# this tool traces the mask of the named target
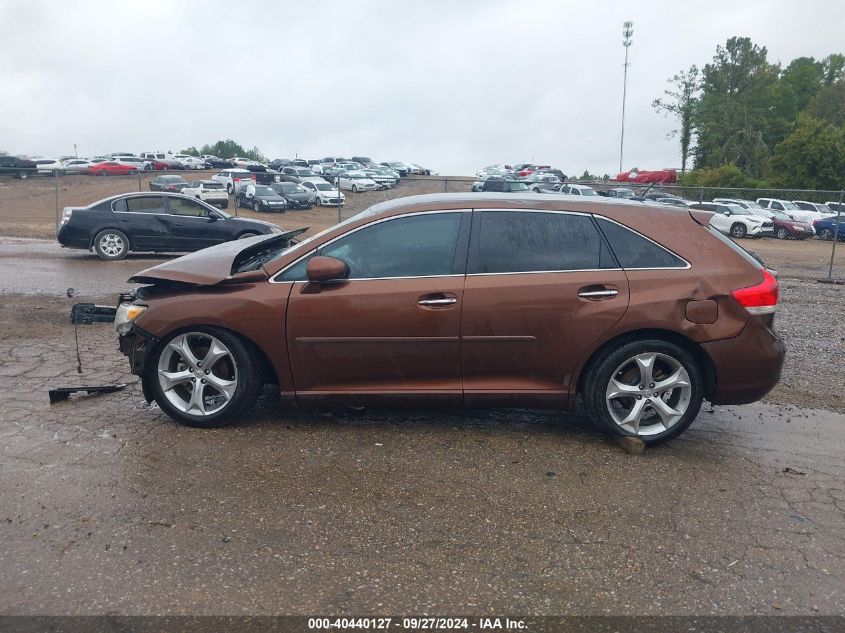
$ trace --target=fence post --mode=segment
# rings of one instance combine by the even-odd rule
[[[448,176],[447,176],[445,177],[444,178],[444,192],[448,192]]]
[[[138,191],[141,192],[142,190],[142,179],[141,175],[142,171],[141,169],[137,170],[138,178]]]
[[[836,247],[839,237],[839,231],[842,213],[843,201],[845,198],[845,191],[840,191],[839,202],[832,240],[832,247],[829,265],[828,280],[833,280],[833,269]]]
[[[703,203],[704,193],[704,188],[705,187],[701,186],[699,192],[699,203]]]
[[[59,225],[59,204],[58,181],[58,170],[54,170],[53,174],[54,176],[54,186],[55,204],[56,228],[58,231]]]

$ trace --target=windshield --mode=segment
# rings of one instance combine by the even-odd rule
[[[215,181],[211,181],[213,182],[204,182],[202,183],[204,188],[209,190],[214,189],[222,189],[224,188],[222,184]]]
[[[316,183],[316,188],[321,191],[333,191],[335,188],[331,185],[328,183],[318,183],[317,185]]]
[[[597,195],[595,191],[595,190],[586,187],[579,190],[582,196],[595,196]]]
[[[528,186],[524,183],[520,182],[515,182],[511,183],[511,190],[512,192],[519,191],[526,191],[528,190]]]
[[[315,174],[312,170],[302,168],[304,169],[298,169],[296,170],[296,174],[297,176],[306,177],[315,176]]]
[[[267,186],[260,185],[255,187],[255,196],[273,196],[277,195],[271,188]]]
[[[295,193],[300,192],[305,190],[301,186],[291,183],[282,183],[280,188],[281,188],[283,192],[288,193]]]

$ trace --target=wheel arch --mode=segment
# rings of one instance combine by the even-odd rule
[[[135,250],[133,240],[130,234],[124,230],[116,226],[110,224],[105,226],[99,226],[92,231],[89,241],[89,249],[94,248],[96,237],[102,232],[108,230],[113,230],[118,231],[127,237],[129,244],[129,248],[127,252],[131,252]]]
[[[716,371],[712,360],[700,344],[675,331],[657,328],[627,331],[606,341],[590,353],[578,370],[576,386],[578,395],[583,392],[585,378],[593,365],[611,350],[622,344],[633,341],[647,339],[657,339],[675,344],[689,352],[693,356],[701,371],[704,378],[704,394],[707,399],[711,398],[715,390],[716,380]]]

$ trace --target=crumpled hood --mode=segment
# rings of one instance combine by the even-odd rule
[[[231,241],[188,254],[138,272],[127,280],[132,283],[149,284],[164,281],[178,282],[199,285],[216,285],[232,277],[233,262],[237,259],[243,260],[242,256],[249,256],[249,252],[261,250],[290,240],[294,237],[308,230],[307,227],[276,234],[262,235]]]

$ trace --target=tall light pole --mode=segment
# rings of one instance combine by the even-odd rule
[[[619,171],[621,173],[623,169],[624,128],[625,120],[625,111],[627,84],[628,54],[628,50],[632,42],[631,40],[633,33],[633,24],[630,20],[623,23],[623,45],[625,49],[624,77],[623,82],[622,124],[621,127],[620,150]]]

